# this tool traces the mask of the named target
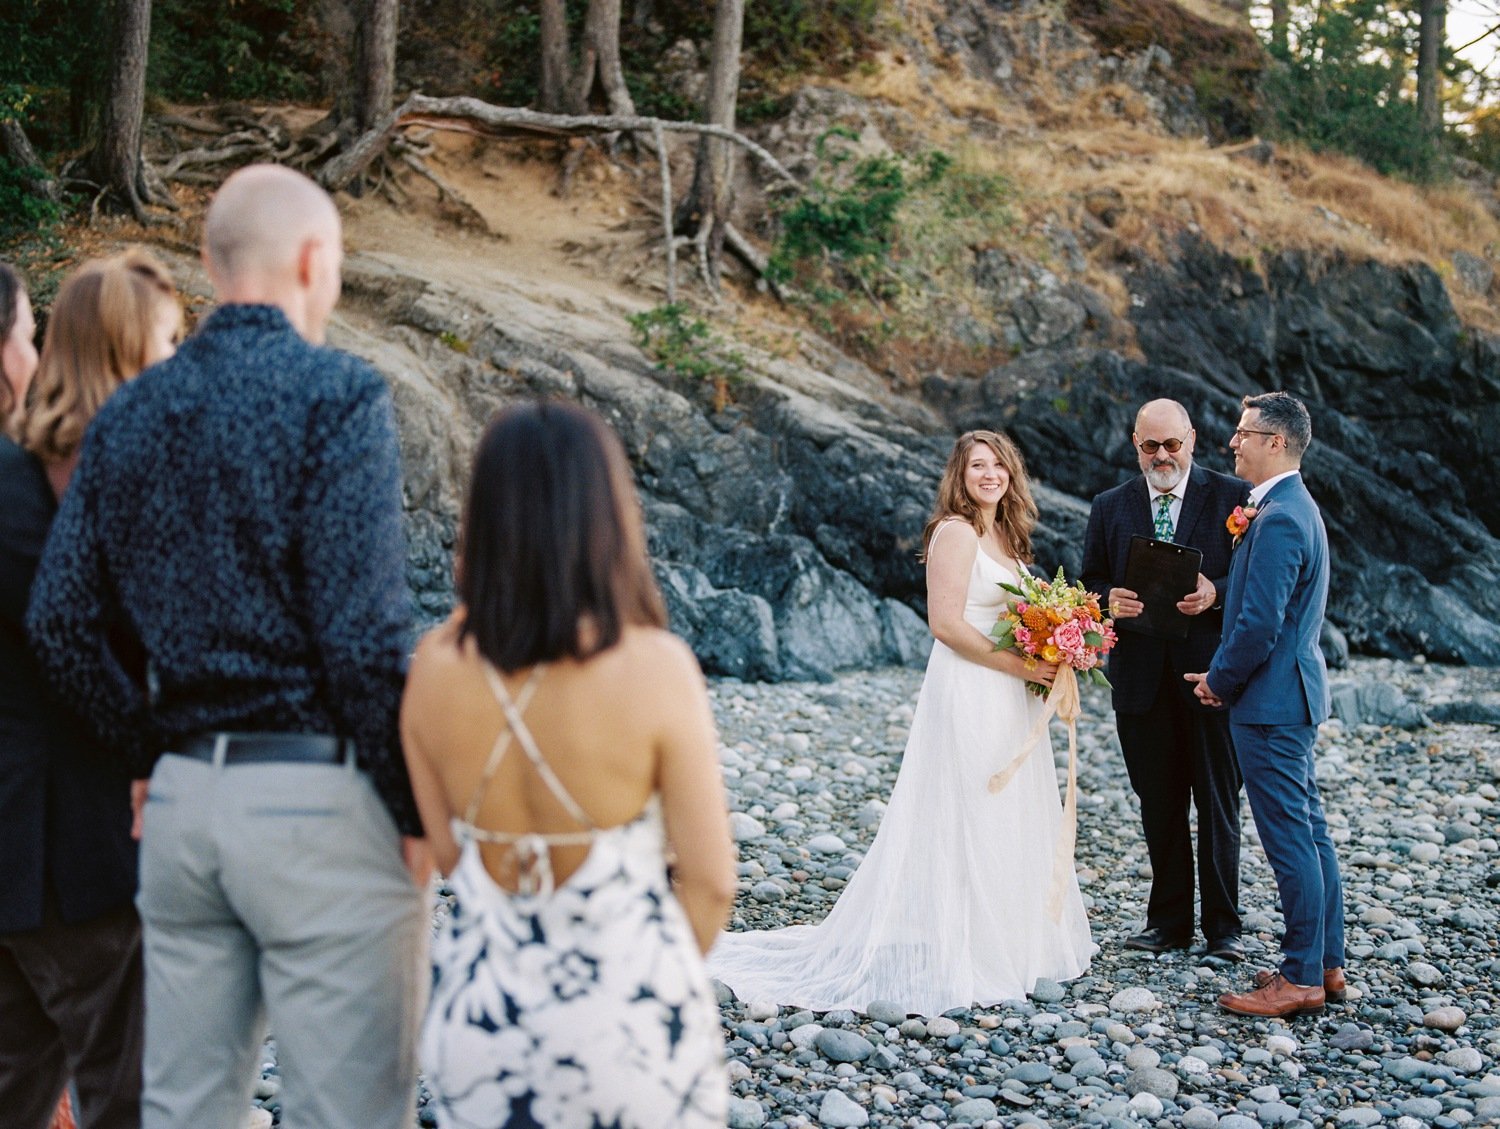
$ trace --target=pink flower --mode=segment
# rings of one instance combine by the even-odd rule
[[[1055,628],[1052,634],[1052,641],[1068,658],[1071,663],[1076,663],[1077,658],[1087,655],[1089,649],[1085,637],[1085,628],[1077,619],[1071,619]]]
[[[1013,634],[1017,643],[1024,648],[1029,648],[1032,641],[1031,633],[1029,629],[1021,625],[1017,625]]]

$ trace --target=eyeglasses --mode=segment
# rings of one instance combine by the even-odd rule
[[[1271,431],[1236,428],[1233,433],[1232,438],[1242,441],[1246,437],[1251,435],[1272,436],[1277,436],[1281,433]]]
[[[1141,451],[1149,455],[1155,455],[1159,449],[1164,449],[1170,454],[1176,454],[1183,446],[1185,440],[1173,437],[1163,441],[1151,440],[1142,441],[1138,445]]]

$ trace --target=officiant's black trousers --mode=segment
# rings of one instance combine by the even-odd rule
[[[1232,744],[1227,711],[1210,711],[1195,704],[1189,684],[1166,664],[1155,700],[1146,714],[1116,714],[1117,729],[1129,777],[1141,804],[1143,829],[1153,873],[1146,924],[1176,937],[1190,938],[1193,932],[1194,888],[1194,854],[1189,807],[1196,808],[1198,829],[1197,862],[1203,936],[1209,942],[1241,932],[1238,908],[1241,775]]]

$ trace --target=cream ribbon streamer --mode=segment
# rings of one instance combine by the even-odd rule
[[[1054,848],[1052,879],[1047,905],[1048,913],[1054,922],[1059,921],[1068,879],[1074,865],[1077,822],[1077,751],[1076,724],[1081,712],[1080,694],[1076,673],[1070,665],[1062,664],[1059,669],[1043,710],[1030,729],[1019,752],[1008,764],[989,778],[988,791],[998,793],[1008,786],[1027,759],[1040,745],[1050,721],[1055,715],[1067,725],[1069,749],[1068,773],[1062,820]]]

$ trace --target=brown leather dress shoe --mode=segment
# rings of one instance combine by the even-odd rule
[[[1323,985],[1327,1002],[1341,1003],[1345,1001],[1347,996],[1347,988],[1343,967],[1324,970]],[[1255,973],[1253,981],[1256,988],[1263,988],[1277,974],[1271,970],[1260,970]]]
[[[1218,998],[1221,1008],[1238,1015],[1257,1017],[1286,1018],[1309,1014],[1321,1014],[1325,1005],[1325,991],[1321,985],[1308,986],[1296,985],[1285,979],[1279,972],[1274,972],[1265,984],[1247,993],[1225,993]]]

